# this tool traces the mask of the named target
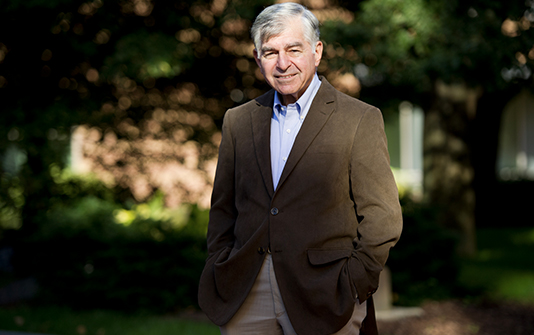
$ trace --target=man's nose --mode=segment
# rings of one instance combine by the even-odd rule
[[[287,70],[290,66],[291,64],[290,60],[288,56],[285,52],[280,52],[278,55],[277,63],[277,67],[281,70],[283,71]]]

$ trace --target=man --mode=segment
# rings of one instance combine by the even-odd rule
[[[267,7],[256,19],[251,30],[255,46],[254,57],[266,80],[274,90],[225,113],[208,230],[208,258],[200,281],[199,304],[210,319],[221,328],[221,334],[360,334],[377,333],[371,296],[377,290],[379,274],[385,264],[389,250],[398,240],[401,230],[401,214],[397,190],[390,168],[382,117],[378,109],[337,91],[324,79],[317,76],[316,69],[321,59],[323,45],[319,38],[318,21],[312,13],[299,4],[283,3]]]

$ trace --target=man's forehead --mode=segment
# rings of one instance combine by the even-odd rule
[[[269,43],[269,41],[272,41],[274,37],[268,40],[268,41],[263,43],[262,46],[261,50],[269,50],[281,48],[284,49],[295,47],[300,47],[304,46],[305,41],[301,41],[297,39],[295,40],[290,40],[282,44],[278,43]]]
[[[274,43],[282,42],[286,45],[290,43],[299,43],[303,44],[305,42],[305,38],[303,28],[300,21],[295,21],[283,25],[279,31],[271,34],[267,33],[263,38],[262,45],[270,45]]]

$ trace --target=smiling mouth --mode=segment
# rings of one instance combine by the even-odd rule
[[[292,75],[276,76],[277,79],[288,79],[292,78],[298,74],[290,74]]]

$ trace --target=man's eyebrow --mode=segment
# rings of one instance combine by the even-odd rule
[[[268,51],[272,51],[276,50],[275,48],[271,47],[262,46],[261,51],[263,53]]]
[[[285,45],[284,48],[285,49],[289,49],[295,47],[302,47],[304,43],[297,41],[296,42],[292,42]],[[262,46],[261,50],[262,52],[262,53],[270,51],[276,51],[276,48],[267,46]]]
[[[288,44],[284,47],[287,49],[294,47],[302,47],[303,45],[303,43],[301,42],[293,42]]]

